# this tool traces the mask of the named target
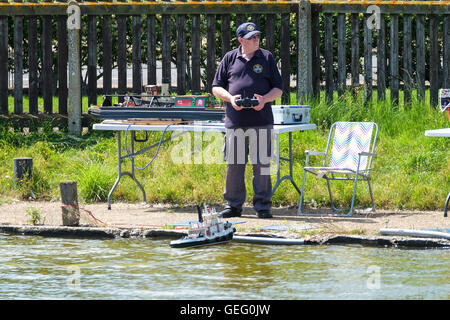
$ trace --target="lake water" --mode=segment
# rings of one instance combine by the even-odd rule
[[[194,249],[174,249],[169,247],[170,240],[138,239],[91,240],[8,235],[0,233],[0,299],[287,299],[450,299],[450,249],[409,249],[354,246],[275,246],[237,243]]]

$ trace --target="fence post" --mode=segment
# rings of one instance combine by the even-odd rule
[[[9,114],[8,105],[8,16],[0,16],[0,114]],[[8,2],[8,0],[0,0],[0,2]]]
[[[80,216],[78,204],[77,183],[73,181],[65,181],[60,183],[60,188],[62,207],[62,220],[64,226],[78,226],[79,224]]]
[[[312,97],[312,63],[311,24],[311,4],[309,0],[302,0],[299,5],[298,14],[298,31],[297,29],[298,45],[297,59],[298,63],[297,84],[297,103],[304,103],[307,99]]]
[[[80,47],[81,12],[79,7],[75,1],[70,1],[67,11],[68,15],[67,25],[68,33],[68,50],[69,54],[68,59],[69,79],[68,98],[69,102],[68,109],[68,132],[70,135],[81,136],[81,111],[82,107],[81,92],[81,72]]]
[[[14,49],[14,114],[23,114],[23,32],[24,22],[22,16],[15,16],[13,24],[14,26],[13,30],[14,44],[13,51]],[[23,1],[21,0],[15,0],[15,2],[20,3]]]

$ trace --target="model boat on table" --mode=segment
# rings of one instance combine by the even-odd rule
[[[205,205],[203,211],[197,206],[199,221],[191,223],[188,231],[188,235],[178,240],[171,241],[169,245],[173,248],[185,248],[212,245],[225,243],[231,241],[236,230],[231,223],[227,221],[223,221],[221,216],[216,210]]]
[[[163,119],[203,120],[221,121],[225,116],[225,112],[223,108],[217,107],[217,102],[213,96],[208,95],[158,96],[142,94],[140,95],[126,95],[104,95],[101,106],[90,106],[87,112],[94,117],[101,119],[106,119],[125,120],[130,118]],[[116,103],[112,102],[120,99],[124,101]]]

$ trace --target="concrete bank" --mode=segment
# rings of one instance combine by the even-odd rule
[[[403,236],[369,236],[329,234],[324,234],[318,235],[308,238],[285,237],[270,233],[253,233],[249,234],[241,233],[236,233],[236,238],[232,241],[276,245],[359,245],[385,247],[428,248],[450,248],[450,240],[444,239],[407,237]],[[138,238],[162,238],[177,239],[185,235],[185,232],[178,230],[155,229],[145,228],[112,228],[80,226],[78,227],[56,226],[40,226],[0,224],[0,232],[8,234],[53,237],[83,238],[92,239]]]

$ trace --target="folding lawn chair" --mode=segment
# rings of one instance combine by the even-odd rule
[[[306,175],[308,172],[314,174],[318,178],[322,178],[326,179],[331,205],[333,212],[342,211],[334,206],[332,196],[330,185],[330,180],[345,180],[354,181],[353,193],[350,208],[348,212],[345,216],[352,216],[357,185],[358,180],[363,180],[367,181],[372,202],[372,212],[375,212],[375,205],[370,180],[370,175],[373,157],[377,155],[374,153],[378,132],[378,125],[373,122],[336,122],[331,126],[326,149],[326,152],[320,152],[307,150],[302,187],[299,204],[298,215],[311,215],[302,213],[302,208],[304,196],[304,188],[306,180]],[[322,166],[318,167],[309,166],[309,156],[324,156]],[[331,215],[342,216],[342,214],[333,214]],[[317,216],[318,214],[311,214]]]
[[[439,89],[439,103],[441,112],[446,112],[447,114],[448,119],[450,122],[450,89]]]

